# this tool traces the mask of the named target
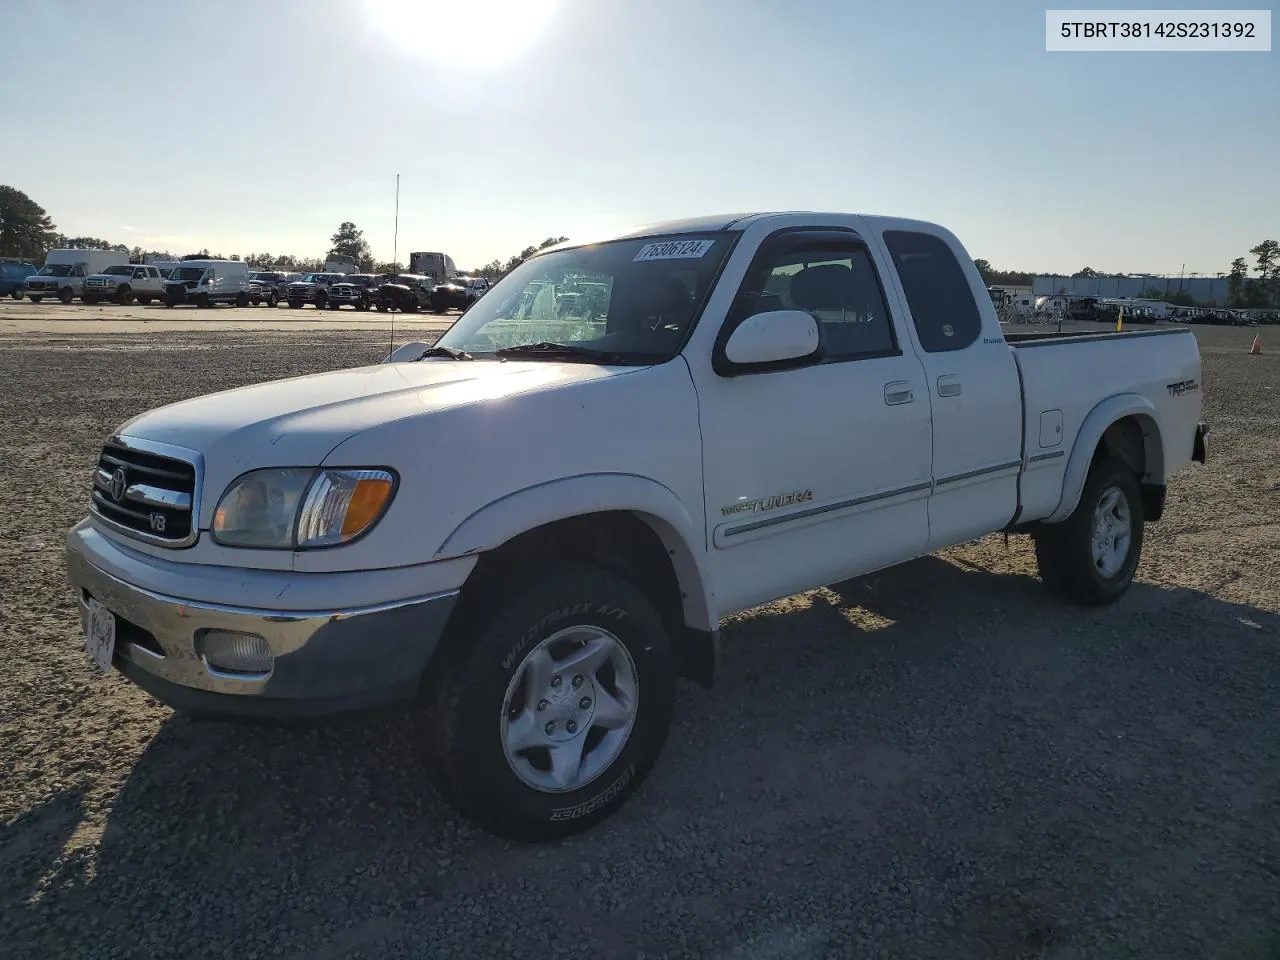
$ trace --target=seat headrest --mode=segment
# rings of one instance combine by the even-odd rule
[[[850,268],[841,264],[826,264],[803,269],[791,279],[789,291],[791,300],[804,310],[831,310],[844,308],[852,302],[854,293],[854,275]]]

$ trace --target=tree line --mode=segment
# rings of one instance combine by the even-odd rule
[[[402,273],[405,269],[405,263],[376,261],[362,231],[351,221],[343,221],[330,239],[329,254],[324,258],[265,252],[227,255],[204,248],[190,253],[176,255],[167,250],[153,250],[111,242],[97,237],[71,236],[58,232],[47,211],[22,191],[12,186],[0,185],[0,257],[19,258],[41,267],[48,249],[71,248],[118,251],[129,254],[131,262],[139,263],[150,257],[175,260],[200,258],[241,260],[260,269],[274,268],[294,272],[314,272],[322,270],[326,260],[340,257],[354,261],[362,272],[378,274]],[[494,281],[509,272],[535,252],[568,240],[562,236],[548,238],[538,245],[531,245],[506,260],[495,259],[472,273]]]
[[[48,249],[64,247],[125,251],[135,263],[149,256],[180,259],[167,251],[146,250],[91,237],[69,237],[58,232],[47,212],[21,190],[0,184],[0,256],[19,257],[40,265]],[[1255,259],[1252,269],[1244,256],[1236,258],[1221,276],[1227,277],[1228,307],[1265,308],[1280,305],[1280,243],[1267,239],[1247,251]],[[363,272],[382,274],[399,273],[405,269],[403,262],[376,262],[362,231],[352,222],[344,220],[330,239],[330,257],[339,256],[353,260]],[[306,272],[322,270],[326,258],[310,258],[266,252],[230,255],[225,259],[242,260],[257,267]],[[534,253],[567,241],[568,237],[550,237],[504,260],[495,259],[472,272],[496,281]],[[985,258],[973,261],[987,285],[1028,285],[1032,283],[1032,272],[995,269]],[[1104,273],[1086,265],[1071,277],[1129,278],[1153,276],[1149,274]],[[1194,303],[1186,293],[1169,293],[1153,289],[1148,291],[1148,297],[1188,306]],[[185,256],[221,259],[225,257],[206,248]]]

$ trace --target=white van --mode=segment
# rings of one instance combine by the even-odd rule
[[[204,309],[220,302],[243,307],[250,304],[250,267],[244,261],[202,259],[181,261],[173,270],[165,284],[165,304],[169,307],[189,302]]]
[[[109,267],[130,264],[129,252],[63,248],[48,251],[44,266],[33,276],[27,278],[24,285],[26,295],[36,304],[46,297],[56,296],[64,303],[70,303],[76,297],[83,297],[84,281],[87,276],[101,273]]]

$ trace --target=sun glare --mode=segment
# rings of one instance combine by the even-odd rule
[[[560,4],[560,0],[363,0],[372,21],[384,34],[407,51],[441,62],[478,67],[491,66],[518,58],[536,44]]]

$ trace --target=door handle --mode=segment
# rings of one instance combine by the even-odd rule
[[[886,405],[896,405],[913,402],[914,394],[910,381],[894,381],[885,385],[884,392],[884,397]]]
[[[962,386],[958,378],[954,375],[945,375],[938,378],[937,383],[938,396],[943,397],[950,397],[962,394]]]

